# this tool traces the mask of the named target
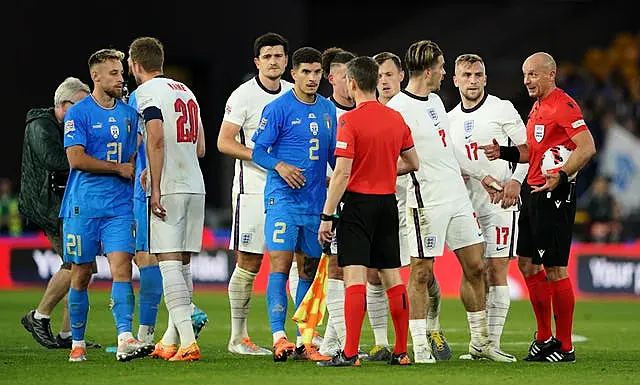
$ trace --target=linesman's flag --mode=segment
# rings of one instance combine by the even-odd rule
[[[292,318],[297,324],[305,345],[311,345],[314,334],[315,328],[323,322],[326,309],[326,301],[328,281],[328,264],[329,258],[328,253],[323,251],[314,279],[310,287]]]

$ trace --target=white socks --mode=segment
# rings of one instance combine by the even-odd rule
[[[367,305],[367,312],[369,320],[375,339],[375,345],[389,346],[387,334],[388,334],[388,319],[389,309],[387,296],[383,285],[373,285],[367,282],[367,291],[366,295]]]
[[[50,319],[50,315],[48,315],[41,313],[36,309],[34,313],[34,318],[38,320],[43,319]]]
[[[296,294],[298,285],[299,277],[296,259],[294,254],[294,258],[290,268],[288,280],[289,286],[289,291],[294,304],[295,304],[296,298]]]
[[[507,315],[510,305],[510,296],[508,286],[490,286],[487,297],[487,314],[489,333],[489,339],[495,348],[500,349],[500,342],[502,331],[504,327]]]
[[[346,330],[344,310],[345,287],[343,280],[332,279],[328,279],[327,296],[326,303],[328,314],[327,327],[325,332],[324,341],[328,344],[333,343],[335,346],[336,339],[338,348],[343,348],[346,340]]]
[[[432,283],[428,288],[428,294],[430,302],[427,311],[427,331],[430,332],[436,331],[440,331],[441,329],[439,322],[439,317],[441,309],[441,298],[440,287],[438,281],[434,276]]]
[[[143,341],[145,344],[150,345],[154,344],[154,337],[155,327],[153,326],[143,325],[139,325],[137,337],[138,337],[138,340]]]
[[[409,319],[409,329],[411,334],[413,347],[425,345],[427,345],[427,335],[426,337],[427,332],[426,319]]]
[[[129,340],[134,338],[132,332],[122,332],[124,333],[120,333],[117,338],[118,340],[118,345],[123,344]]]
[[[180,338],[180,346],[186,347],[195,342],[195,338],[191,321],[192,308],[191,303],[191,298],[192,282],[187,283],[185,276],[188,273],[183,269],[181,261],[160,261],[159,265],[163,280],[164,298],[171,321],[177,330]],[[168,333],[172,327],[168,327],[167,332]],[[163,335],[163,345],[166,338]],[[190,279],[190,269],[188,274]]]
[[[280,338],[285,337],[286,337],[286,335],[285,331],[278,331],[272,334],[273,338],[273,345],[275,346],[276,343]]]
[[[467,317],[470,330],[471,338],[471,342],[474,346],[478,347],[482,347],[489,343],[488,336],[488,325],[487,318],[485,310],[474,312],[467,312]]]
[[[228,287],[228,293],[230,305],[231,319],[231,334],[230,343],[234,345],[240,343],[244,337],[248,336],[247,329],[247,317],[250,310],[250,302],[252,295],[254,281],[257,274],[243,269],[236,265],[229,282]]]

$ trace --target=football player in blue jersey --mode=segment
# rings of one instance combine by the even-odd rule
[[[319,354],[316,346],[304,346],[300,335],[296,345],[288,341],[284,329],[287,306],[286,283],[294,252],[302,254],[298,264],[300,277],[296,297],[296,307],[300,304],[312,283],[322,250],[317,240],[317,234],[323,202],[326,196],[326,180],[327,164],[335,166],[336,109],[334,103],[316,93],[322,76],[322,57],[320,51],[310,47],[303,47],[293,53],[291,74],[294,80],[294,88],[268,104],[264,108],[259,126],[252,139],[255,144],[252,157],[253,161],[268,170],[264,194],[266,215],[265,226],[265,238],[270,260],[270,271],[267,289],[267,303],[274,344],[274,361],[284,361],[295,352],[298,358],[314,360],[325,360],[330,358]]]
[[[117,360],[124,361],[148,354],[143,348],[143,344],[132,336],[132,322],[135,301],[131,282],[132,272],[131,260],[135,250],[135,224],[132,205],[138,119],[137,111],[121,101],[123,82],[123,65],[124,53],[113,49],[101,49],[89,57],[89,69],[94,86],[91,94],[69,108],[65,116],[64,129],[64,144],[70,166],[70,172],[60,211],[63,224],[64,260],[72,263],[71,286],[68,297],[69,315],[72,328],[72,350],[68,360],[74,362],[86,360],[86,345],[84,339],[89,305],[87,288],[91,277],[91,265],[96,255],[102,252],[107,256],[113,278],[111,304],[118,335]]]

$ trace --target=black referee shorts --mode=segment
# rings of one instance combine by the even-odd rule
[[[567,183],[559,186],[552,192],[531,193],[531,188],[524,184],[521,192],[522,206],[518,224],[519,230],[517,252],[519,256],[532,257],[532,263],[549,267],[560,266],[567,267],[572,239],[572,234],[576,211],[576,196],[574,183]]]
[[[381,195],[360,194],[346,191],[342,199],[342,210],[336,232],[338,255],[338,263],[340,267],[358,265],[380,269],[401,268],[398,236],[399,228],[397,204],[395,194]]]

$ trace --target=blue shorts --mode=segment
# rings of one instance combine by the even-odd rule
[[[134,199],[133,202],[133,210],[135,218],[136,224],[135,240],[136,244],[135,251],[142,251],[147,252],[149,251],[148,242],[148,223],[149,219],[148,212],[148,205],[146,200]]]
[[[322,249],[318,239],[318,231],[320,223],[320,219],[319,215],[293,215],[280,208],[270,207],[266,214],[264,230],[267,250],[274,251],[290,251],[294,252],[301,251],[306,255],[313,258],[320,258],[322,254]]]
[[[93,218],[73,217],[63,218],[63,231],[64,261],[79,264],[90,263],[94,261],[96,256],[103,253],[108,254],[114,252],[126,252],[132,254],[135,252],[135,241],[134,237],[135,227],[135,221],[132,214],[130,215],[113,217]]]

